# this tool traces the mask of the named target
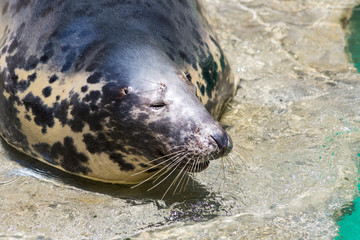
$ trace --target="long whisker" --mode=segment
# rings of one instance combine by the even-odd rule
[[[171,169],[175,167],[176,170],[176,167],[180,165],[182,160],[188,155],[188,153],[184,155],[185,156],[180,157],[174,161],[170,163],[166,166],[165,165],[166,171],[164,172],[156,178],[153,182],[154,183],[166,173],[170,171]],[[161,182],[165,180],[165,179],[170,175],[166,176],[166,178],[161,181]]]
[[[157,179],[162,176],[162,175],[168,171],[167,168],[171,163],[166,166],[165,166],[157,172],[146,179],[135,185],[131,187],[131,189],[135,188],[141,185],[149,180],[153,178],[164,170],[166,170],[165,172],[160,175]],[[165,162],[170,161],[174,158],[179,157],[177,156],[181,154],[180,152],[178,155],[171,157],[173,158],[168,159],[165,161],[159,164],[157,165],[159,165]],[[146,170],[142,171],[143,172],[148,170],[150,169],[144,169]],[[136,174],[132,175],[133,176]]]
[[[157,158],[149,161],[149,162],[153,162],[161,159],[166,158],[172,155],[182,152],[184,152],[184,150],[178,150],[180,151],[173,152],[163,156]]]
[[[185,189],[188,184],[190,179],[190,175],[188,175],[184,186],[184,191]],[[197,160],[198,161],[196,161],[198,166],[200,166],[199,156]]]
[[[228,156],[228,160],[233,169],[234,172],[237,179],[238,180],[239,180],[238,177],[238,172],[236,164],[239,165],[236,163],[236,159],[234,159],[234,158],[230,153]]]
[[[219,175],[222,174],[223,178],[223,180],[220,186],[222,185],[226,185],[226,166],[224,166],[228,163],[227,162],[225,158],[221,158],[221,169],[219,173]]]
[[[179,166],[181,163],[182,162],[178,162],[178,163],[168,175],[166,176],[156,184],[147,190],[148,191],[152,190],[153,189],[163,182],[178,168],[175,167]],[[168,172],[170,169],[169,167]]]
[[[175,178],[169,186],[165,192],[163,196],[164,197],[167,193],[171,187],[172,187],[179,177],[183,171],[185,167],[186,167],[189,162],[189,159],[184,166],[179,172]],[[176,190],[176,188],[173,193],[174,196]]]
[[[177,185],[173,193],[174,196],[176,192],[176,191],[178,188],[182,180],[186,174],[186,171],[184,171],[187,166],[191,160],[191,157],[186,163],[182,169],[180,171],[175,180],[177,180],[181,173],[182,174],[183,172],[182,178],[181,176],[180,180]]]
[[[186,175],[186,178],[185,176],[184,180],[181,185],[179,192],[181,192],[185,190],[189,177],[190,179],[190,174],[184,174],[183,177]],[[200,157],[199,155],[196,161],[193,161],[192,165],[187,167],[189,168],[187,169],[189,173],[190,172],[191,174],[192,170],[190,169],[194,169],[194,167],[198,161]]]
[[[135,176],[139,174],[143,173],[158,166],[163,164],[175,158],[179,155],[181,155],[182,151],[178,151],[180,152],[176,152],[172,154],[168,154],[167,157],[171,155],[175,155],[170,158],[166,159],[159,163],[143,170],[139,172],[135,173],[132,175],[130,176]],[[160,157],[160,158],[154,160],[150,160],[153,161],[158,160],[164,157]]]
[[[221,166],[219,171],[216,177],[216,178],[213,179],[212,184],[212,185],[216,185],[214,184],[219,183],[217,181],[222,173],[223,173],[224,176],[224,164],[221,158]],[[214,159],[213,155],[212,158]]]
[[[194,161],[190,170],[192,172],[192,176],[191,174],[193,180],[192,183],[193,188],[195,188],[195,180],[194,182],[195,175],[195,173],[196,175],[195,170],[198,165],[200,165],[201,160],[200,162],[199,158],[200,160],[200,156],[198,156],[196,160],[197,161]]]
[[[167,189],[163,195],[161,199],[163,199],[171,187],[173,185],[171,184]],[[177,168],[174,168],[172,172],[165,177],[162,181],[163,181],[173,173],[176,169]],[[181,163],[180,161],[179,163],[176,167],[178,167]],[[160,181],[157,185],[161,183]]]

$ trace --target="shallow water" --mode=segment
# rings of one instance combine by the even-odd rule
[[[339,230],[337,220],[350,211],[349,206],[358,194],[360,139],[359,123],[360,119],[360,87],[359,76],[345,52],[345,40],[344,17],[349,17],[357,1],[324,0],[320,1],[240,0],[205,0],[205,5],[221,43],[236,76],[240,80],[238,92],[222,119],[235,144],[234,153],[246,159],[234,158],[235,164],[223,167],[224,162],[214,161],[206,171],[196,175],[184,192],[175,195],[169,194],[161,201],[166,184],[147,193],[148,185],[133,189],[123,186],[96,183],[77,178],[50,168],[17,152],[2,142],[0,146],[0,197],[0,219],[0,238],[20,237],[50,237],[56,239],[107,239],[111,238],[154,239],[330,239],[336,236]]]
[[[343,207],[343,208],[337,218],[339,227],[339,235],[335,238],[336,240],[345,239],[357,239],[360,235],[360,197],[357,197],[354,201]],[[358,71],[360,71],[360,22],[360,6],[356,6],[353,10],[351,17],[348,22],[347,27],[347,45],[346,49],[350,54],[351,59]],[[358,189],[360,188],[360,184],[358,184]],[[359,158],[360,157],[360,153],[358,153]]]

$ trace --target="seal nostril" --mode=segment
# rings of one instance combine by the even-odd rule
[[[221,155],[225,155],[229,153],[231,151],[232,147],[232,141],[231,139],[226,132],[221,132],[223,133],[219,133],[211,135],[211,138],[215,141],[218,146],[219,150],[219,154]]]

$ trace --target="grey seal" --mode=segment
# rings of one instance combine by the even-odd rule
[[[175,169],[191,172],[203,171],[211,160],[224,156],[232,150],[232,140],[217,121],[226,105],[235,93],[235,84],[229,65],[199,2],[195,0],[84,0],[80,1],[66,0],[4,0],[0,4],[0,132],[7,143],[24,153],[43,162],[72,174],[99,181],[115,183],[134,184],[158,174],[170,173]]]

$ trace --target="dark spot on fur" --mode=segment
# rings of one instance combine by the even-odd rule
[[[100,79],[102,75],[100,72],[96,72],[94,73],[88,77],[87,82],[91,84],[99,83]]]
[[[130,171],[135,169],[135,166],[133,164],[126,162],[123,158],[121,154],[113,153],[110,155],[110,159],[114,160],[113,161],[119,165],[121,171]]]
[[[52,89],[49,85],[48,87],[45,87],[42,91],[43,96],[46,98],[50,96],[52,91]]]
[[[179,53],[180,57],[188,63],[190,63],[190,59],[189,58],[184,52],[180,50]]]
[[[140,163],[139,166],[143,168],[148,168],[149,166],[149,165],[142,163]]]
[[[42,127],[42,133],[46,133],[46,128],[49,127],[53,127],[54,123],[53,109],[44,104],[40,97],[35,97],[32,93],[28,93],[22,100],[24,104],[27,111],[31,110],[33,115],[34,115],[34,121],[37,125]]]
[[[95,104],[91,104],[90,107],[91,111],[92,111],[95,112],[93,111],[98,111],[99,107],[96,105]]]
[[[192,30],[192,35],[199,43],[203,43],[202,40],[201,36],[200,35],[196,29],[194,27]]]
[[[89,101],[95,102],[100,98],[101,94],[101,92],[99,91],[91,91],[90,94],[87,94],[84,99],[85,102],[91,102]]]
[[[90,115],[90,109],[88,105],[84,103],[79,100],[78,94],[76,94],[71,98],[70,105],[73,105],[70,114],[72,115],[73,119],[69,119],[68,122],[69,125],[74,132],[81,132],[84,126],[85,126],[85,122],[89,119]]]
[[[186,72],[185,75],[187,79],[187,80],[191,82],[192,78],[189,72]]]
[[[4,15],[7,11],[9,6],[9,2],[6,2],[2,10],[2,15]]]
[[[33,55],[29,57],[26,64],[25,69],[26,70],[28,71],[36,68],[37,64],[39,63],[39,59],[34,55]]]
[[[59,101],[60,100],[60,96],[58,94],[56,97],[56,101]]]
[[[85,69],[85,71],[90,72],[94,71],[97,67],[99,65],[96,63],[94,63],[90,65]]]
[[[29,86],[30,85],[28,81],[22,80],[18,82],[18,89],[20,92],[24,92]]]
[[[88,89],[88,86],[86,85],[81,87],[81,92],[85,93]]]
[[[151,173],[161,170],[158,168],[153,168],[146,170],[147,173]]]
[[[6,45],[2,48],[1,53],[4,54],[5,54],[5,53],[7,50],[7,45]]]
[[[5,86],[5,82],[8,81],[4,70],[3,72],[0,72],[0,126],[0,130],[5,138],[11,143],[15,144],[19,147],[25,150],[29,150],[29,146],[27,138],[20,130],[22,125],[20,120],[17,115],[18,115],[18,110],[15,105],[20,103],[19,99],[15,96],[11,96],[8,98],[4,96]]]
[[[88,162],[88,158],[82,153],[77,151],[77,149],[75,145],[74,144],[74,140],[70,137],[66,137],[64,138],[64,142],[63,146],[60,142],[56,142],[51,148],[51,158],[54,160],[59,158],[60,160],[60,165],[66,170],[75,173],[89,174],[90,170],[89,168],[83,165],[83,163],[87,163]]]
[[[8,49],[8,53],[10,54],[14,52],[13,51],[19,46],[19,43],[17,39],[14,39],[10,45]]]
[[[198,82],[197,81],[197,85],[200,90],[202,96],[204,96],[205,92],[205,86],[201,84]]]
[[[45,143],[40,143],[32,145],[35,151],[39,153],[45,160],[51,164],[56,165],[60,164],[56,161],[53,160],[56,160],[52,158],[51,153],[51,146],[49,144]]]
[[[105,145],[107,143],[105,135],[101,133],[97,135],[97,137],[94,136],[94,135],[87,133],[89,134],[84,134],[83,139],[83,140],[87,147],[87,149],[91,154],[102,152],[106,149],[109,147]]]
[[[55,82],[57,79],[58,81],[58,76],[56,74],[52,75],[49,79],[49,83],[51,84]]]
[[[12,12],[13,10],[15,14],[19,13],[21,9],[23,9],[24,7],[24,9],[30,4],[31,0],[21,0],[23,1],[15,2],[15,4],[11,5]]]
[[[219,51],[221,56],[220,57],[220,64],[222,69],[224,70],[226,68],[225,59],[223,52],[220,46],[211,35],[210,37],[211,41],[216,45]]]
[[[44,54],[40,57],[40,62],[44,63],[48,63],[47,62],[54,54],[53,44],[50,42],[48,42],[45,46],[43,52],[44,50]]]
[[[59,103],[55,103],[54,106],[54,115],[61,123],[64,127],[67,122],[67,117],[70,104],[69,103],[66,99],[65,99],[61,101],[59,105]]]
[[[202,74],[203,78],[206,82],[206,92],[209,98],[213,97],[212,96],[212,92],[218,80],[218,66],[216,62],[214,60],[212,55],[210,54],[204,61],[200,63],[200,66],[202,70]]]
[[[75,61],[76,55],[76,54],[75,50],[71,50],[73,51],[70,51],[66,57],[65,63],[62,68],[61,71],[61,72],[65,72],[69,70],[72,66]]]
[[[18,89],[20,92],[24,92],[31,84],[33,82],[34,82],[37,76],[36,73],[34,73],[32,74],[27,77],[27,81],[23,80],[19,81],[18,84]]]
[[[27,80],[30,82],[34,82],[37,76],[37,75],[38,74],[34,73],[30,75],[29,75]]]

